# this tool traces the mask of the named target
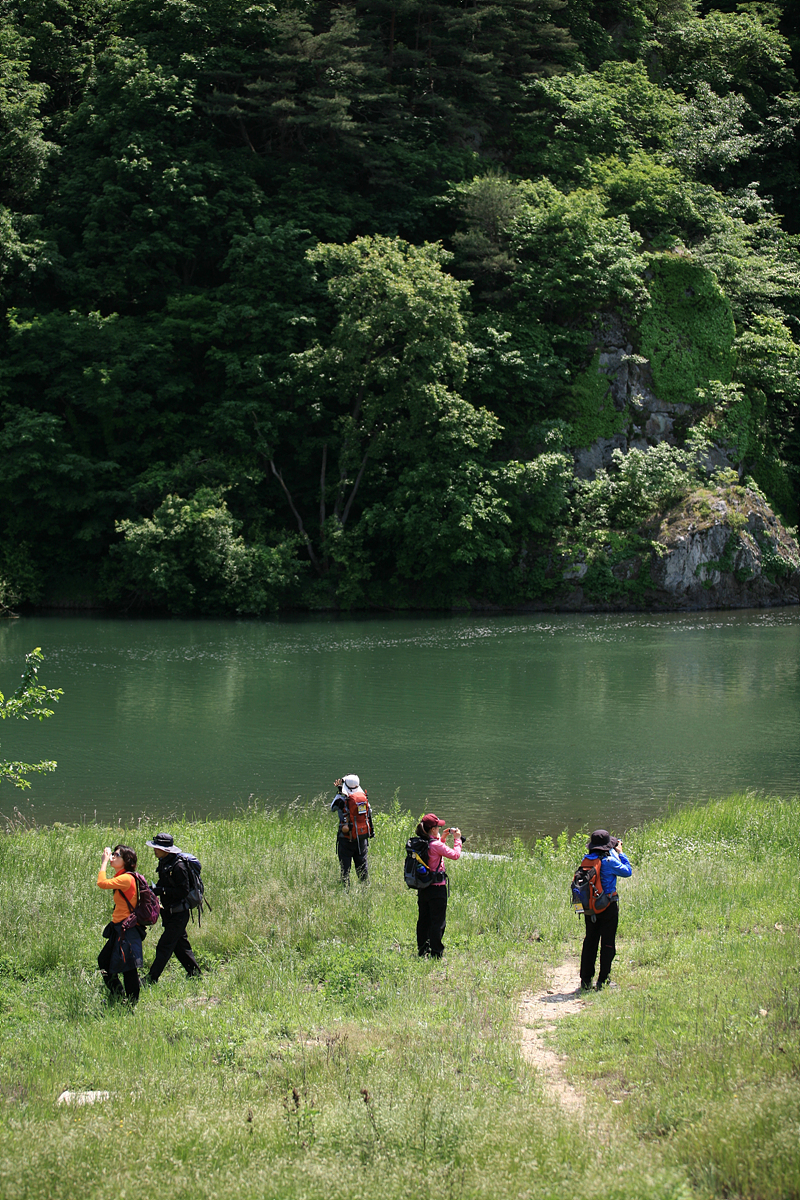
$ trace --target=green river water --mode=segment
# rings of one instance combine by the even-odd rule
[[[377,813],[390,806],[397,790],[401,805],[416,812],[431,809],[462,829],[525,836],[602,826],[622,831],[677,804],[752,788],[791,795],[800,789],[800,610],[785,609],[696,614],[632,615],[429,616],[188,622],[47,616],[0,622],[0,692],[14,692],[27,650],[40,645],[46,657],[40,679],[65,691],[54,718],[42,723],[4,722],[0,727],[0,754],[7,759],[57,759],[55,775],[35,778],[25,794],[0,784],[0,812],[9,815],[15,805],[38,822],[125,819],[146,813],[167,825],[171,816],[229,815],[254,800],[272,805],[329,792],[337,774],[359,772]]]

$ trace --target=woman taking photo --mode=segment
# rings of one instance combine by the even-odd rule
[[[616,938],[619,914],[618,897],[616,888],[617,878],[629,878],[632,874],[632,866],[622,851],[621,841],[606,830],[600,829],[591,833],[584,861],[600,859],[600,879],[603,893],[612,898],[607,908],[595,916],[587,914],[585,918],[585,935],[582,948],[580,968],[580,990],[589,990],[592,986],[598,947],[600,951],[599,975],[595,987],[598,992],[608,984],[612,964],[616,954]]]
[[[462,838],[459,828],[446,829],[440,838],[440,830],[446,824],[433,813],[424,815],[416,829],[416,837],[428,839],[427,854],[427,865],[434,878],[429,887],[418,890],[418,918],[416,931],[419,956],[442,957],[444,951],[443,938],[445,929],[448,892],[448,881],[445,873],[441,868],[442,858],[457,860],[461,857]],[[453,849],[447,845],[445,840],[451,832],[454,836]]]
[[[111,919],[102,932],[107,941],[98,956],[98,964],[104,984],[112,997],[121,997],[123,993],[119,978],[120,973],[124,984],[124,995],[132,1005],[138,1001],[140,991],[139,970],[143,967],[142,932],[136,922],[124,930],[122,926],[138,903],[138,886],[133,874],[137,865],[137,853],[126,845],[117,845],[113,851],[108,846],[104,849],[97,880],[98,888],[114,891],[114,908]],[[107,879],[107,869],[110,862],[115,875]]]

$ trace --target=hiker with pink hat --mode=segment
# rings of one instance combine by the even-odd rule
[[[427,865],[433,877],[431,885],[418,891],[418,918],[416,930],[419,957],[441,958],[444,952],[443,936],[445,931],[447,904],[449,886],[446,874],[440,866],[444,858],[457,860],[461,857],[462,840],[460,828],[444,828],[446,823],[433,813],[428,813],[422,817],[416,829],[416,837],[428,839],[427,854]],[[454,837],[453,847],[448,846],[445,840],[452,833]]]

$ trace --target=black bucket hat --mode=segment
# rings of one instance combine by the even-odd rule
[[[601,829],[593,831],[587,844],[587,850],[605,849],[609,850],[614,849],[620,844],[619,838],[612,836],[607,830]]]

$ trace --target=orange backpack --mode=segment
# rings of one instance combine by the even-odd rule
[[[347,823],[349,827],[348,838],[354,840],[372,836],[372,832],[368,799],[366,794],[362,789],[358,789],[345,798],[346,804]]]
[[[584,857],[573,877],[571,888],[573,910],[580,915],[590,915],[593,921],[596,916],[606,910],[612,901],[617,898],[618,892],[604,893],[601,880],[601,859]]]

